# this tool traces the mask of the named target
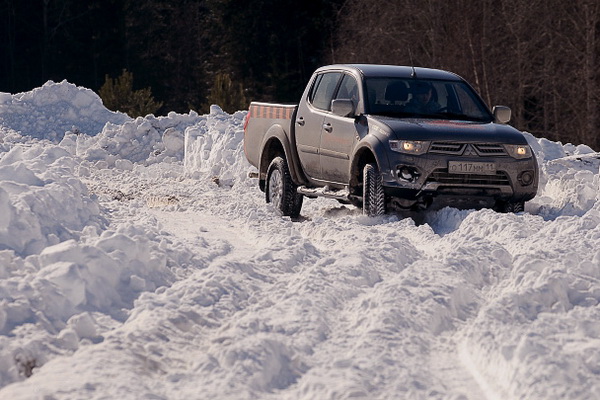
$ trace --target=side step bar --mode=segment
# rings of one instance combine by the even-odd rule
[[[297,192],[310,198],[323,197],[339,200],[345,203],[352,203],[352,200],[357,201],[362,201],[362,198],[358,196],[350,194],[347,188],[340,190],[332,190],[327,187],[313,188],[308,188],[305,186],[300,186],[297,188]]]

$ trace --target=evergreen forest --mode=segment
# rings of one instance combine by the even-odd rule
[[[596,0],[317,0],[145,0],[0,0],[0,92],[18,93],[39,87],[49,80],[69,82],[98,91],[108,107],[133,114],[199,111],[206,112],[210,104],[219,104],[228,112],[246,108],[250,100],[296,103],[312,72],[319,66],[334,63],[375,63],[422,66],[453,71],[469,81],[489,105],[502,104],[513,108],[513,126],[540,137],[577,144],[584,143],[600,151],[600,2]],[[121,105],[123,96],[137,99],[145,105]]]

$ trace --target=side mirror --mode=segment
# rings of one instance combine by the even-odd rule
[[[495,123],[506,124],[510,121],[511,117],[511,110],[509,107],[497,105],[498,106],[494,106],[492,111],[495,119]]]
[[[336,115],[343,117],[355,117],[355,108],[354,101],[350,99],[336,99],[332,101],[332,112]]]

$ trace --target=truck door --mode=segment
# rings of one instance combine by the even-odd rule
[[[305,173],[312,179],[322,179],[321,169],[320,150],[321,136],[323,133],[323,123],[325,116],[331,108],[331,102],[342,74],[341,72],[329,72],[318,75],[314,80],[307,99],[301,99],[298,110],[295,123],[296,140],[299,157]]]
[[[355,121],[354,117],[342,117],[328,112],[323,121],[323,133],[321,137],[320,151],[322,175],[323,179],[331,182],[348,183],[350,176],[350,156],[357,140]],[[356,108],[358,106],[359,98],[358,86],[355,78],[350,75],[345,74],[342,79],[335,97],[337,99],[353,99]]]

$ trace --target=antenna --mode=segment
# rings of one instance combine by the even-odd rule
[[[417,77],[416,70],[414,66],[412,66],[412,69],[411,78],[415,78]]]

